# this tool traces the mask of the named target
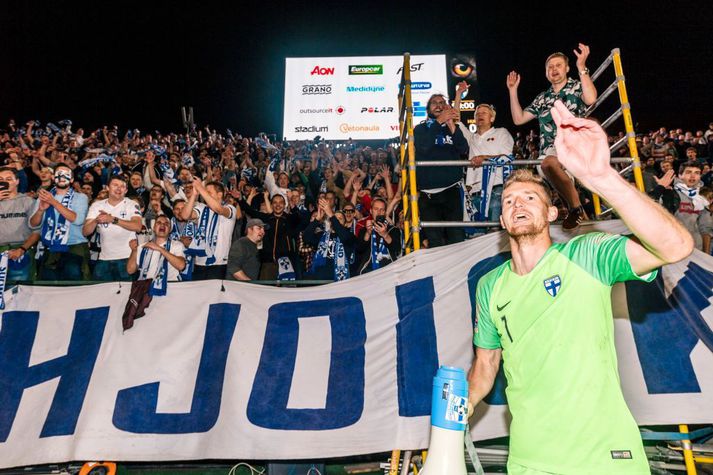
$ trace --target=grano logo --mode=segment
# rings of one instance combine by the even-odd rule
[[[302,85],[302,95],[328,95],[332,93],[332,84],[323,84],[319,85]]]

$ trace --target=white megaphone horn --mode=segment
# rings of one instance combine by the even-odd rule
[[[433,380],[431,426],[429,452],[420,475],[467,475],[464,451],[464,436],[467,424],[468,385],[464,371],[460,368],[441,366]]]

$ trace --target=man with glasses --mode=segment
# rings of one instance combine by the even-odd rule
[[[82,193],[77,192],[71,187],[74,181],[72,169],[64,164],[58,164],[55,168],[53,180],[54,188],[49,191],[43,189],[39,190],[34,212],[30,220],[30,225],[40,231],[42,250],[39,266],[39,279],[44,280],[60,280],[77,281],[88,277],[88,268],[89,251],[87,241],[82,232],[88,208],[88,197]]]
[[[571,79],[566,75],[570,70],[568,57],[560,52],[551,54],[546,61],[546,76],[551,85],[549,89],[539,94],[530,105],[523,109],[520,104],[517,91],[520,83],[520,75],[514,71],[509,73],[506,84],[509,91],[511,114],[515,125],[521,125],[535,118],[538,119],[540,135],[539,159],[542,160],[541,171],[556,190],[568,204],[569,211],[562,224],[562,228],[567,231],[572,231],[578,227],[582,219],[586,219],[586,214],[583,208],[573,181],[558,160],[554,144],[557,130],[551,115],[550,111],[557,99],[561,100],[574,115],[579,117],[583,116],[588,106],[592,105],[597,100],[597,92],[585,63],[591,51],[587,45],[579,43],[578,50],[573,50],[577,58],[576,64],[580,80]]]
[[[427,102],[428,119],[417,126],[414,130],[416,161],[434,161],[459,160],[468,153],[468,143],[461,130],[456,125],[460,113],[447,103],[445,96],[438,94],[433,94]],[[459,188],[463,173],[462,167],[442,166],[440,167],[421,168],[417,174],[417,188],[419,192],[418,205],[422,221],[463,221],[463,208]],[[465,237],[463,228],[448,228],[425,228],[422,232],[423,245],[431,248],[463,241]]]
[[[342,210],[345,218],[344,227],[350,229],[352,233],[356,235],[356,226],[357,222],[356,215],[356,210],[354,205],[348,204]]]

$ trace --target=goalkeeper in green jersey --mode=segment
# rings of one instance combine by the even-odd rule
[[[476,353],[469,375],[469,404],[474,408],[491,390],[502,358],[508,385],[506,392],[512,418],[508,470],[509,474],[619,474],[650,473],[638,428],[623,398],[618,377],[610,294],[613,283],[629,280],[653,280],[657,267],[684,259],[693,249],[693,239],[672,215],[624,180],[610,165],[610,153],[605,131],[592,120],[574,117],[561,102],[557,100],[551,114],[558,128],[555,143],[560,163],[585,186],[611,204],[635,237],[593,233],[578,236],[564,244],[552,244],[548,225],[555,220],[558,212],[541,180],[525,169],[516,171],[503,186],[501,223],[509,235],[512,259],[480,278],[476,291],[477,317],[474,338]]]

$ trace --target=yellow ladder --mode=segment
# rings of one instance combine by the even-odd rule
[[[416,173],[415,150],[413,135],[413,109],[410,68],[410,53],[404,53],[404,59],[398,97],[399,103],[400,158],[401,186],[404,220],[404,246],[406,254],[420,249],[420,223],[418,207],[418,198],[416,184]]]
[[[636,143],[636,137],[631,114],[631,107],[629,102],[621,60],[620,49],[616,47],[592,75],[592,81],[596,80],[612,63],[614,67],[615,79],[609,86],[587,110],[584,116],[588,116],[617,89],[618,91],[620,107],[608,118],[601,123],[604,130],[622,115],[624,120],[625,136],[610,147],[610,151],[613,152],[626,142],[628,146],[632,162],[630,166],[633,171],[636,186],[641,192],[645,192],[640,160]],[[598,195],[593,195],[593,201],[596,218],[602,215],[601,202]]]

